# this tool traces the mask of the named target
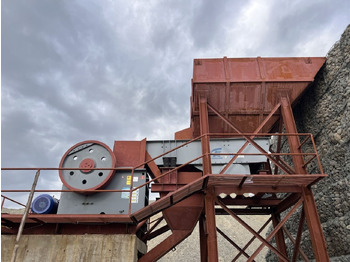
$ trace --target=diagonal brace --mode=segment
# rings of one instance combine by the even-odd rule
[[[260,234],[269,223],[271,222],[272,218],[273,217],[270,217],[257,232],[260,236]],[[256,238],[256,236],[253,236],[243,248],[242,250],[243,250],[243,251],[247,249],[250,245]],[[232,261],[237,261],[237,259],[241,256],[242,252],[242,251],[240,253],[236,255],[236,257],[231,261],[234,262]]]
[[[243,255],[247,257],[248,259],[249,257],[249,255],[243,250],[232,240],[221,230],[217,227],[216,226],[216,230],[231,244],[242,253],[243,253]]]
[[[269,158],[273,163],[281,168],[285,173],[290,174],[292,173],[291,170],[286,169],[285,167],[281,166],[279,162],[275,160],[275,158],[270,155],[262,148],[252,139],[248,136],[243,134],[240,130],[231,123],[227,118],[220,114],[220,112],[218,111],[208,103],[208,107],[223,120],[227,124],[231,127],[239,134],[242,136],[250,143],[259,151],[264,154],[266,154],[267,158]]]
[[[300,198],[300,199],[294,206],[286,215],[283,219],[274,229],[266,239],[266,241],[270,241],[281,228],[286,222],[290,217],[302,203],[304,199],[302,198]],[[250,262],[263,248],[265,246],[266,242],[263,242],[259,247],[252,255],[248,261]],[[289,259],[285,260],[288,261],[288,260]]]
[[[278,103],[275,107],[270,113],[259,126],[254,132],[256,134],[260,131],[276,112],[280,107],[280,103]],[[239,156],[238,154],[242,153],[249,143],[247,140],[242,147],[238,150],[237,155],[236,155],[228,162],[224,168],[220,173],[220,174],[224,174],[224,173],[229,167],[238,157]],[[251,140],[252,139],[256,136],[250,136]]]
[[[262,242],[263,242],[263,246],[265,245],[267,246],[280,257],[285,261],[288,261],[288,259],[283,256],[279,251],[266,240],[262,237],[252,228],[245,222],[240,218],[232,211],[228,208],[226,206],[217,196],[216,198],[216,203],[220,205],[224,210],[234,218],[251,233]],[[247,261],[252,261],[254,258],[250,257],[251,258]],[[255,257],[257,255],[256,253]]]

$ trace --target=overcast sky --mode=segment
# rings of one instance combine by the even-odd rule
[[[1,21],[1,72],[2,76],[1,91],[1,167],[58,167],[61,158],[68,148],[80,141],[94,139],[105,143],[112,148],[114,140],[173,139],[174,132],[189,126],[190,96],[193,58],[277,56],[325,56],[350,22],[350,0],[323,0],[211,1],[87,1],[62,1],[2,0]],[[2,175],[2,188],[30,188],[27,177],[8,175]],[[40,179],[40,186],[60,188],[59,175],[55,172],[45,179]]]

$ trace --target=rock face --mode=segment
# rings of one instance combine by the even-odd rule
[[[312,133],[315,139],[316,146],[319,153],[324,171],[324,172],[330,176],[322,180],[313,187],[313,190],[331,261],[350,261],[350,156],[350,25],[349,25],[338,42],[333,47],[329,52],[327,56],[327,61],[316,77],[313,85],[306,92],[300,102],[294,110],[297,128],[300,133]],[[303,241],[302,246],[309,258],[313,257],[310,241],[306,231],[303,235]],[[295,216],[287,226],[294,233],[292,228],[297,228],[298,216]],[[269,253],[267,257],[267,261],[277,261],[277,259],[273,254]],[[320,173],[316,168],[308,171],[311,173]]]

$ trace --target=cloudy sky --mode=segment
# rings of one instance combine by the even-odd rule
[[[76,1],[2,0],[1,9],[1,163],[2,167],[58,167],[60,159],[67,149],[78,142],[92,139],[101,141],[113,148],[113,140],[171,139],[174,132],[189,126],[189,101],[193,58],[277,56],[325,56],[350,22],[350,0],[267,0],[207,1],[201,0],[153,1]],[[28,180],[34,173],[20,176],[7,172],[2,175],[2,188],[29,188]],[[61,187],[58,175],[52,172],[45,179],[41,179],[39,187]]]

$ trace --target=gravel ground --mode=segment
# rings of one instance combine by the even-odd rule
[[[199,230],[197,225],[191,235],[177,246],[174,251],[171,251],[158,261],[184,261],[189,262],[196,261],[200,261]],[[219,216],[216,216],[217,227],[232,239],[237,244],[242,248],[252,237],[253,235],[237,222],[230,215],[223,215]],[[231,261],[239,252],[225,239],[218,233],[217,237],[218,239],[218,243],[219,261]],[[247,224],[257,231],[266,222],[269,217],[267,216],[240,216]],[[150,250],[164,239],[172,233],[168,232],[152,240],[148,244],[148,249]],[[248,248],[246,252],[250,255],[258,248],[261,243],[259,240],[255,240]],[[265,246],[264,248],[255,259],[255,261],[266,261],[265,256],[268,250]],[[242,255],[237,261],[245,261],[248,259]],[[264,238],[268,227],[268,225],[261,234]],[[151,219],[153,220],[157,218],[157,215]],[[165,224],[165,222],[159,226],[159,227]]]

